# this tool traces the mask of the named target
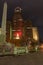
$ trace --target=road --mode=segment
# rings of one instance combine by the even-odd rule
[[[31,53],[30,55],[30,53],[26,55],[18,56],[8,56],[0,57],[0,65],[43,65],[43,51],[42,53],[40,52],[36,53]]]

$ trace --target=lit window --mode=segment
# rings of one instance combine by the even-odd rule
[[[21,19],[17,19],[20,21],[23,21],[22,17]]]

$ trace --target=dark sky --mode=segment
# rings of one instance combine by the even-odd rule
[[[11,20],[15,7],[19,6],[20,7],[24,10],[22,11],[23,15],[23,18],[26,19],[30,18],[32,20],[33,26],[37,26],[39,31],[41,41],[43,41],[43,0],[0,0],[0,25],[1,23],[2,13],[3,9],[3,5],[5,1],[7,2],[8,6],[8,13],[7,11],[8,15],[7,13],[7,19],[10,20]]]

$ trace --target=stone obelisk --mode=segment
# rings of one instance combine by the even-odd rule
[[[5,42],[6,42],[6,28],[7,16],[7,4],[8,3],[4,2],[3,12],[2,19],[2,26],[1,24],[2,32],[2,41]]]

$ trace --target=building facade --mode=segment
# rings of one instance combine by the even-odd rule
[[[38,33],[37,35],[38,31],[37,33],[33,32],[37,29],[33,27],[32,24],[31,20],[30,19],[26,21],[23,20],[22,15],[21,9],[22,10],[20,7],[16,7],[18,8],[15,8],[13,17],[11,22],[7,22],[6,26],[7,24],[6,31],[7,31],[6,36],[6,41],[12,43],[16,44],[17,45],[23,45],[25,43],[23,42],[27,42],[27,40],[32,39],[30,40],[34,39],[35,40],[34,34],[36,34],[38,38]],[[24,43],[22,44],[20,44],[20,43]]]

